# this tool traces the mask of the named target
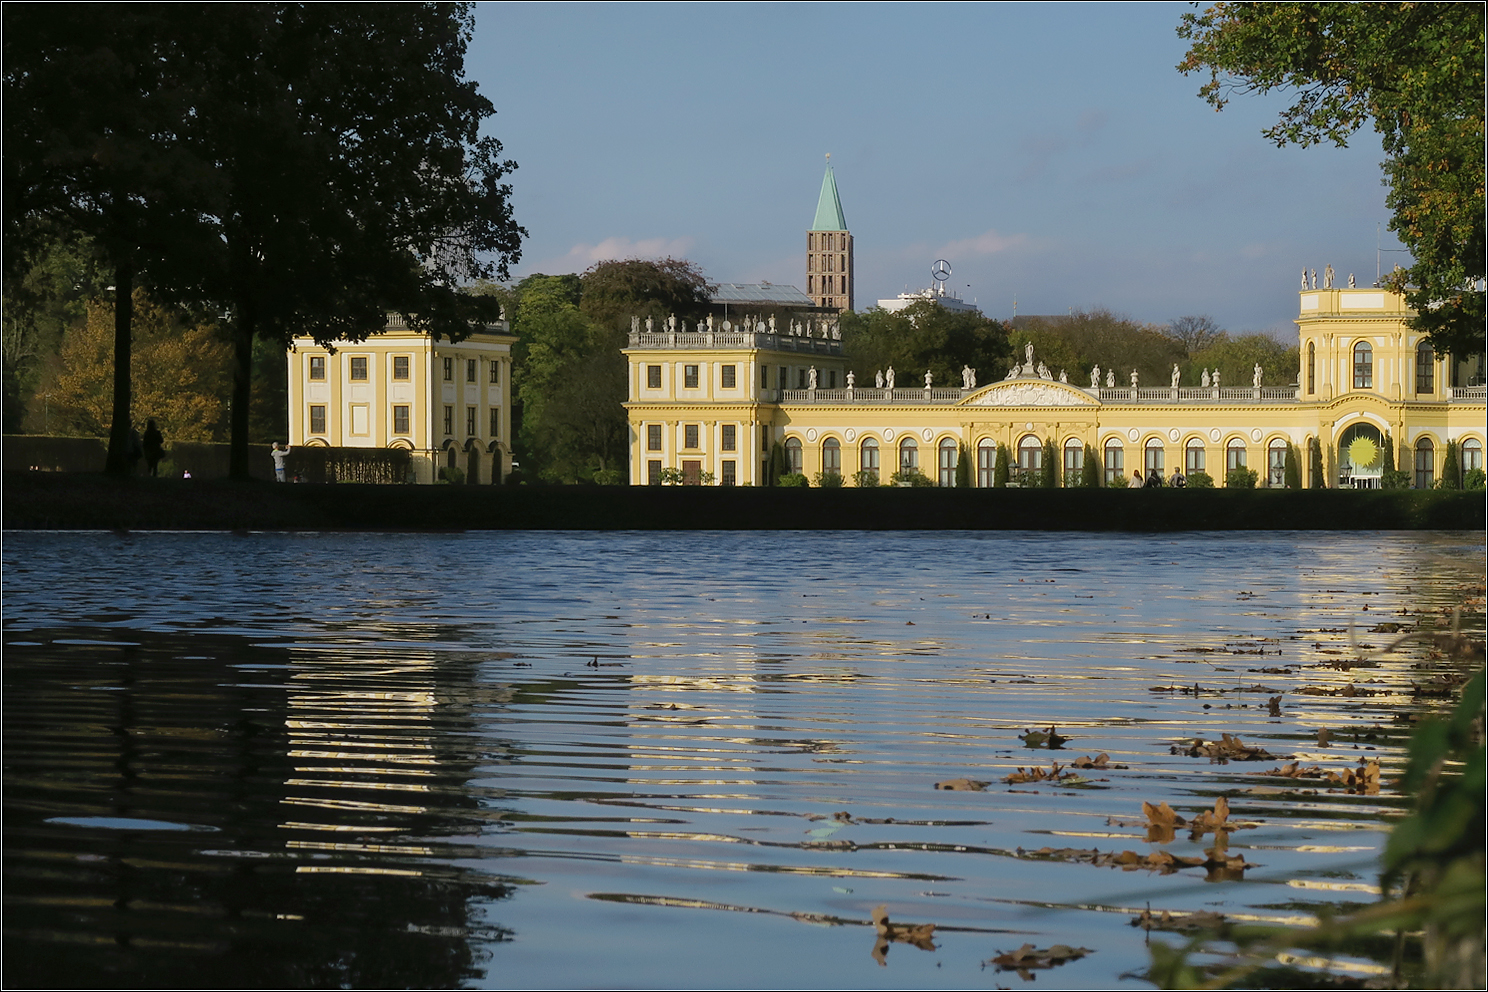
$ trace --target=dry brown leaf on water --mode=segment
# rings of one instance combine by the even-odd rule
[[[1294,761],[1292,763],[1259,773],[1265,776],[1274,776],[1292,778],[1325,778],[1329,774],[1319,766],[1304,767],[1300,766],[1300,762]]]
[[[1131,921],[1131,926],[1149,930],[1189,932],[1203,930],[1221,930],[1227,925],[1225,915],[1208,911],[1202,911],[1186,914],[1174,914],[1165,910],[1155,915],[1150,909],[1146,909]]]
[[[1272,697],[1268,700],[1269,716],[1281,716],[1281,707],[1282,695],[1277,695]]]
[[[1148,820],[1146,839],[1149,843],[1167,843],[1174,840],[1176,827],[1185,824],[1185,819],[1172,810],[1165,801],[1156,806],[1144,801],[1142,809]]]
[[[989,782],[972,780],[967,778],[959,778],[935,783],[933,787],[937,790],[960,791],[983,791]]]
[[[1332,731],[1325,727],[1317,730],[1317,742],[1319,747],[1329,747],[1332,736]]]
[[[889,944],[895,942],[907,943],[924,950],[932,951],[936,949],[932,939],[936,924],[907,924],[890,922],[885,904],[874,907],[871,915],[876,932],[876,939],[872,954],[873,958],[882,966],[887,966],[886,958]]]
[[[1070,767],[1086,770],[1126,769],[1130,766],[1119,764],[1109,764],[1109,754],[1102,752],[1093,757],[1083,756],[1070,762]]]
[[[1031,944],[1025,944],[1016,950],[1000,953],[987,963],[997,965],[998,971],[1017,971],[1024,980],[1033,980],[1032,970],[1049,969],[1072,960],[1076,960],[1094,952],[1093,949],[1057,944],[1045,949],[1037,949]]]
[[[1062,766],[1055,761],[1048,770],[1036,766],[1029,769],[1019,766],[1016,772],[1004,777],[1003,782],[1009,784],[1020,784],[1042,782],[1058,783],[1062,780],[1076,780],[1080,782],[1086,781],[1073,772],[1061,772]]]
[[[1346,769],[1341,772],[1326,771],[1325,777],[1330,784],[1341,786],[1351,793],[1359,794],[1378,795],[1380,788],[1380,767],[1378,759],[1367,759],[1360,758],[1358,769]]]
[[[1216,762],[1259,760],[1274,760],[1280,757],[1266,751],[1258,745],[1245,745],[1240,738],[1224,733],[1220,741],[1205,741],[1200,738],[1194,738],[1192,743],[1173,745],[1170,753],[1186,755],[1192,757],[1207,757]]]

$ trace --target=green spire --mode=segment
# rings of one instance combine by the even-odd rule
[[[812,231],[848,231],[840,202],[833,172],[830,163],[830,154],[828,154],[826,168]]]

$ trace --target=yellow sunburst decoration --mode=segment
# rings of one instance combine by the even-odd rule
[[[1371,439],[1364,436],[1358,436],[1349,445],[1347,450],[1350,461],[1355,468],[1369,468],[1374,467],[1380,456],[1380,447]]]

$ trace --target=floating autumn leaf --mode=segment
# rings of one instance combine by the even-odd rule
[[[1095,849],[1055,849],[1047,847],[1034,851],[1017,851],[1020,857],[1037,860],[1085,863],[1100,867],[1119,867],[1125,870],[1156,870],[1168,873],[1189,867],[1203,867],[1212,871],[1217,868],[1238,871],[1254,866],[1247,863],[1241,858],[1229,858],[1221,844],[1219,848],[1220,859],[1216,860],[1214,853],[1209,851],[1204,858],[1174,855],[1166,851],[1156,851],[1144,855],[1133,851],[1101,852]]]
[[[1317,742],[1319,747],[1329,747],[1332,736],[1332,731],[1326,728],[1320,728],[1317,732]]]
[[[1229,835],[1227,831],[1218,831],[1215,835],[1214,846],[1206,851],[1207,858],[1204,864],[1207,881],[1234,881],[1243,879],[1244,869],[1255,866],[1246,862],[1242,856],[1229,856],[1227,849]]]
[[[959,778],[940,782],[936,782],[933,787],[938,790],[959,791],[983,791],[989,782],[972,780],[967,778]]]
[[[1213,809],[1201,812],[1190,822],[1191,839],[1196,841],[1206,833],[1218,833],[1242,829],[1252,829],[1259,825],[1255,823],[1233,821],[1229,820],[1229,808],[1227,799],[1222,796],[1216,798]]]
[[[1126,769],[1130,767],[1122,764],[1109,764],[1109,755],[1102,751],[1093,758],[1089,756],[1083,756],[1070,762],[1070,767],[1087,770]]]
[[[1368,760],[1361,758],[1357,769],[1346,769],[1341,772],[1327,771],[1324,776],[1330,784],[1342,786],[1350,793],[1359,794],[1378,795],[1380,788],[1380,767],[1378,758]]]
[[[1224,733],[1221,740],[1217,742],[1208,742],[1196,737],[1191,744],[1173,745],[1170,753],[1186,755],[1192,757],[1207,757],[1222,764],[1228,761],[1271,760],[1279,758],[1258,746],[1246,746],[1240,738]]]
[[[1281,716],[1281,702],[1283,697],[1280,695],[1272,696],[1268,701],[1269,715],[1278,717]]]
[[[1048,740],[1048,734],[1043,732],[1029,729],[1023,735],[1018,735],[1020,740],[1024,742],[1025,747],[1033,748],[1042,747]]]
[[[1165,801],[1156,806],[1144,801],[1142,809],[1148,820],[1146,840],[1150,843],[1168,843],[1175,839],[1175,828],[1185,824],[1185,819],[1172,810]]]
[[[1208,911],[1203,911],[1187,914],[1173,914],[1165,910],[1158,914],[1151,913],[1150,907],[1134,918],[1129,925],[1149,931],[1153,930],[1187,932],[1224,929],[1227,925],[1225,915]]]
[[[889,944],[895,942],[908,943],[923,950],[932,951],[936,949],[932,939],[936,924],[907,924],[890,922],[885,904],[874,907],[871,915],[876,932],[876,939],[872,954],[873,958],[882,966],[887,966],[886,958]]]
[[[1095,952],[1091,949],[1058,944],[1044,949],[1037,949],[1031,944],[1026,943],[1016,950],[1007,952],[1002,952],[988,962],[997,966],[999,971],[1017,971],[1023,979],[1029,981],[1033,980],[1032,969],[1049,969]]]
[[[1086,781],[1073,772],[1061,771],[1062,766],[1055,761],[1048,770],[1036,766],[1028,770],[1019,765],[1016,772],[1005,777],[1002,781],[1008,784],[1021,784],[1041,782],[1050,782],[1057,783],[1068,779],[1073,785]]]
[[[1289,764],[1259,773],[1266,776],[1274,776],[1298,779],[1303,778],[1325,778],[1328,773],[1319,766],[1302,767],[1299,762],[1295,761]]]

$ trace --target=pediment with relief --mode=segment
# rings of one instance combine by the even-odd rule
[[[1029,407],[1064,407],[1097,406],[1099,402],[1088,393],[1066,384],[1050,382],[1045,380],[1024,380],[1004,381],[990,386],[963,402],[964,406]]]

